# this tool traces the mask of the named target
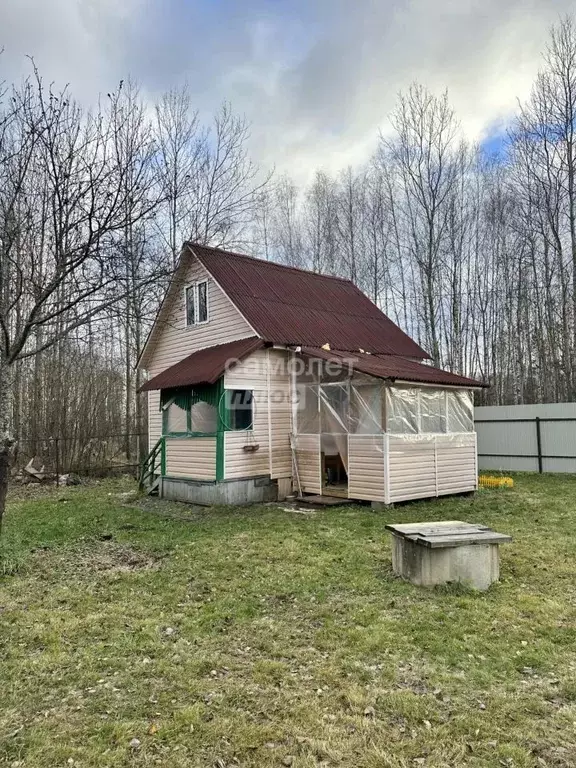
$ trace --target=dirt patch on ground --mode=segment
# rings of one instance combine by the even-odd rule
[[[115,574],[154,570],[160,567],[163,556],[143,551],[112,541],[94,541],[73,549],[67,548],[60,551],[40,549],[34,553],[35,567],[42,567],[48,564],[51,571],[55,569],[75,573],[79,578],[83,576],[92,577],[96,574]]]
[[[114,542],[102,542],[97,550],[82,553],[82,561],[88,563],[91,570],[99,572],[113,571],[126,572],[138,570],[148,570],[158,568],[161,558],[152,555],[148,552],[142,552],[125,545],[118,544]]]
[[[127,502],[127,506],[133,507],[145,512],[155,514],[159,516],[186,521],[192,521],[204,518],[209,514],[212,508],[208,506],[203,506],[180,502],[170,501],[150,496],[143,496],[131,501]]]

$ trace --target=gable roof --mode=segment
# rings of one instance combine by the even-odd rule
[[[279,344],[321,347],[326,344],[343,351],[356,351],[363,349],[368,352],[424,359],[430,356],[393,322],[363,293],[350,280],[315,273],[215,248],[189,243],[188,247],[210,273],[259,336],[266,341]]]
[[[237,362],[241,361],[254,351],[263,347],[265,342],[255,336],[203,349],[193,353],[182,360],[166,369],[145,383],[138,391],[144,391],[173,388],[207,383],[213,384],[228,370]]]

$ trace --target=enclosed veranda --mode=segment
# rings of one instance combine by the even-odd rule
[[[322,360],[311,356],[303,356],[293,379],[296,394],[293,418],[294,484],[298,493],[340,497],[386,503],[474,491],[477,485],[476,438],[473,419],[473,388],[394,379],[388,375],[385,363],[375,356],[369,360],[367,354],[359,364],[374,371],[381,369],[381,376],[359,370],[358,359],[346,361],[343,357]]]

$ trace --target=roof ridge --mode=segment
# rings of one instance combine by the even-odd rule
[[[350,284],[359,290],[351,279],[335,275],[331,275],[314,271],[310,269],[300,268],[265,259],[250,255],[228,250],[221,248],[190,241],[186,241],[186,245],[192,249],[196,247],[218,252],[230,256],[247,259],[268,265],[279,269],[302,273],[326,279],[336,280]]]

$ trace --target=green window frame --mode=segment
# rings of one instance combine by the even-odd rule
[[[246,389],[227,389],[225,392],[225,411],[222,415],[225,431],[253,431],[254,426],[253,422],[254,418],[254,394],[252,390]]]

